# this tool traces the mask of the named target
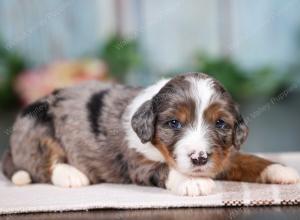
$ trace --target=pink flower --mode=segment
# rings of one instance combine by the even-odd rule
[[[88,60],[84,61],[77,61],[79,62],[66,61],[56,62],[47,66],[36,69],[26,71],[19,75],[16,80],[14,86],[15,90],[25,105],[34,101],[42,97],[51,93],[55,89],[74,85],[83,81],[88,80],[108,80],[107,74],[107,70],[106,66],[102,61],[96,60]]]

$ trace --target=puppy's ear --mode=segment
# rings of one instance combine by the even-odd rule
[[[151,140],[154,134],[154,127],[156,115],[154,114],[152,101],[150,100],[142,104],[138,109],[133,116],[131,120],[131,125],[133,129],[136,133],[140,139],[142,143],[145,143]]]
[[[236,121],[234,127],[233,144],[235,147],[235,148],[239,150],[241,146],[246,140],[248,136],[248,128],[239,110],[239,108],[237,104],[235,104],[234,107],[234,109],[236,117]]]
[[[239,150],[241,145],[245,142],[248,136],[248,128],[241,114],[238,114],[238,116],[235,125],[234,130],[233,143],[235,147],[235,148]]]

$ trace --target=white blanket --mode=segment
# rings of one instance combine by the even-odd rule
[[[211,195],[198,197],[189,197],[177,196],[163,189],[151,187],[144,187],[133,185],[103,184],[96,185],[80,188],[67,189],[45,184],[36,184],[20,187],[14,186],[0,173],[0,214],[39,212],[47,212],[75,210],[101,209],[105,208],[126,209],[160,208],[183,207],[209,207],[232,206],[287,205],[300,204],[300,184],[292,185],[274,185],[256,184],[232,182],[217,182],[217,187]],[[265,156],[292,166],[300,170],[300,153],[287,153],[283,154],[264,155]]]

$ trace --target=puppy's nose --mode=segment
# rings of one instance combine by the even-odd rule
[[[206,153],[202,151],[198,154],[192,154],[191,156],[191,160],[194,165],[198,166],[205,165],[208,161],[208,157],[207,153]]]

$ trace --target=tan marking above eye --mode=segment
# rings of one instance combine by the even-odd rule
[[[213,103],[204,111],[204,115],[203,116],[206,121],[210,123],[214,123],[218,120],[221,119],[227,123],[228,125],[233,126],[234,122],[234,118],[232,114],[229,112],[227,110],[225,105],[220,103]]]
[[[178,104],[178,105],[175,110],[175,115],[178,121],[179,121],[183,123],[187,123],[192,121],[194,117],[193,107],[187,104]]]

